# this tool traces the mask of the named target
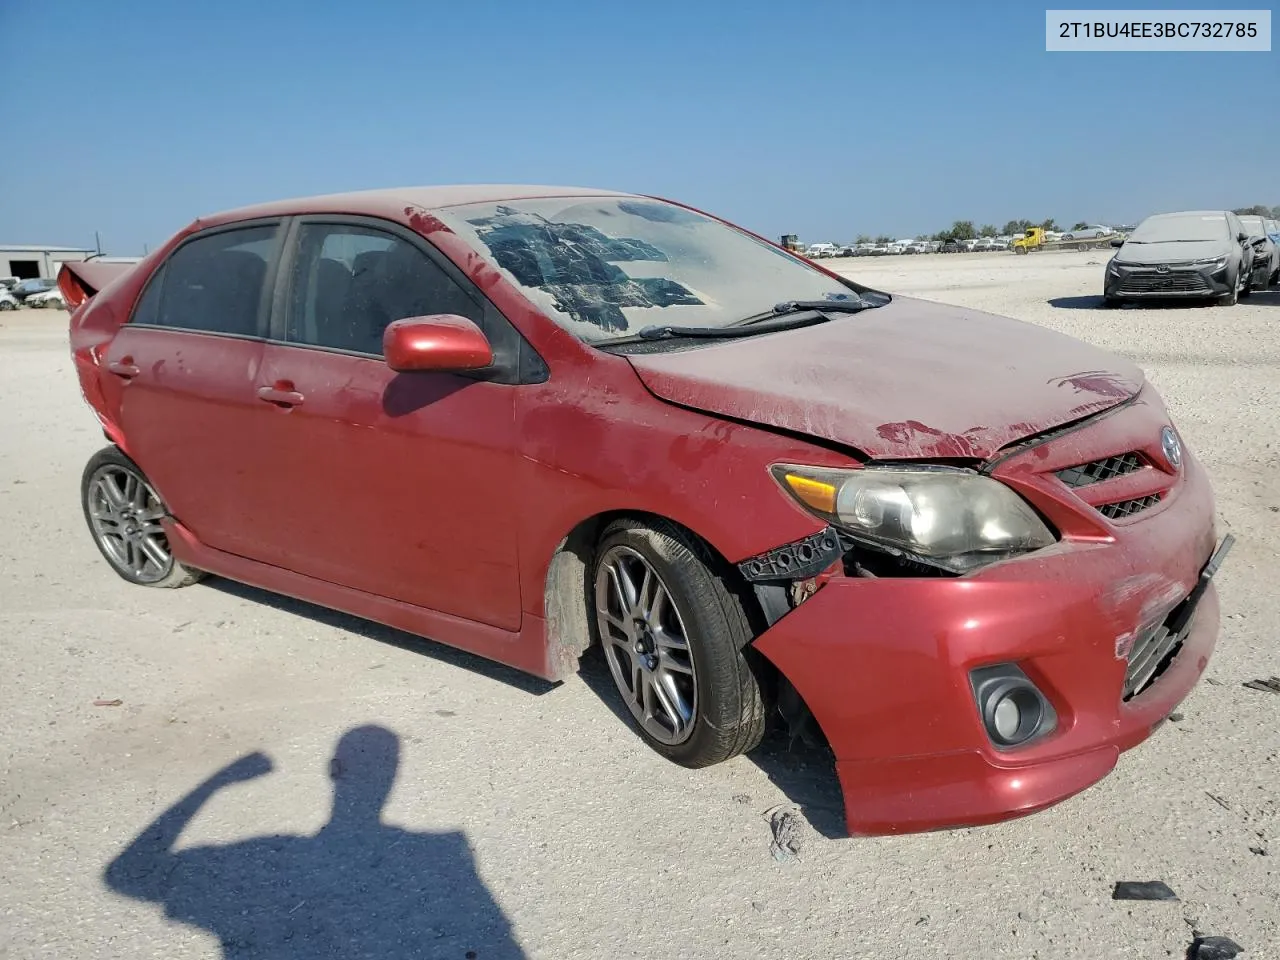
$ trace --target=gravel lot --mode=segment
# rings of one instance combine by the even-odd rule
[[[1182,958],[1195,930],[1232,936],[1253,958],[1280,957],[1280,696],[1241,687],[1242,681],[1279,674],[1280,432],[1280,290],[1260,294],[1234,308],[1096,310],[1106,252],[929,256],[832,261],[840,271],[895,292],[992,310],[1061,330],[1131,357],[1147,371],[1215,480],[1222,528],[1239,539],[1219,578],[1225,621],[1217,655],[1178,723],[1168,724],[1097,787],[1042,814],[998,826],[894,839],[827,839],[840,805],[835,779],[817,754],[770,741],[757,755],[697,773],[666,764],[615,717],[604,668],[591,660],[582,676],[555,688],[425,641],[218,580],[171,593],[130,587],[112,573],[91,544],[77,504],[80,468],[102,439],[78,393],[66,347],[65,314],[39,310],[0,314],[0,555],[0,615],[7,658],[0,675],[0,956],[19,958],[220,957],[569,957]],[[103,872],[149,823],[226,765],[258,750],[270,756],[273,773],[202,793],[173,816],[194,815],[172,854],[159,834],[143,838],[134,864]],[[809,822],[798,862],[774,861],[765,811],[789,800],[803,803]],[[1173,886],[1179,903],[1112,902],[1114,881],[1160,879]],[[266,928],[285,919],[304,930],[283,952],[263,947]],[[387,776],[398,739],[399,775],[378,822],[378,776]],[[166,910],[144,901],[164,875],[181,881]],[[343,799],[330,823],[331,771]]]

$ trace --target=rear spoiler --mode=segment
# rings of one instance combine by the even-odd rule
[[[68,309],[74,311],[111,282],[134,268],[137,264],[133,262],[122,262],[89,260],[80,262],[63,262],[57,278],[58,286],[65,300]]]

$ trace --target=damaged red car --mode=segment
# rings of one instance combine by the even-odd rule
[[[114,570],[136,585],[183,586],[208,572],[378,621],[556,680],[572,674],[587,649],[598,644],[640,737],[663,756],[690,767],[718,763],[756,747],[769,722],[816,723],[833,751],[851,833],[878,834],[987,823],[1045,808],[1100,780],[1191,691],[1214,649],[1220,610],[1211,578],[1229,543],[1216,546],[1210,482],[1139,369],[1096,348],[1030,324],[868,289],[710,215],[661,199],[581,189],[467,186],[379,191],[279,202],[198,219],[135,267],[67,263],[59,283],[72,309],[71,346],[81,386],[110,443],[84,469],[82,506],[95,543]]]

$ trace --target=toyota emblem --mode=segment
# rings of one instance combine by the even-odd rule
[[[1165,426],[1161,433],[1161,444],[1163,453],[1168,462],[1175,468],[1180,467],[1182,456],[1182,449],[1180,441],[1174,430],[1169,426]]]
[[[1169,272],[1170,268],[1167,264],[1161,264],[1156,267],[1156,273],[1165,274]]]

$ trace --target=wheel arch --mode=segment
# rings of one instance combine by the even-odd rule
[[[617,520],[628,520],[656,527],[676,530],[700,547],[716,573],[727,580],[730,587],[742,600],[753,630],[757,636],[767,628],[764,611],[757,597],[736,569],[714,545],[697,531],[669,517],[654,512],[631,509],[614,509],[597,513],[578,522],[557,544],[549,561],[543,585],[543,615],[545,620],[548,661],[560,677],[576,672],[580,657],[599,642],[592,614],[594,604],[591,577],[596,551],[603,531]],[[763,657],[758,657],[770,671],[777,669]]]

